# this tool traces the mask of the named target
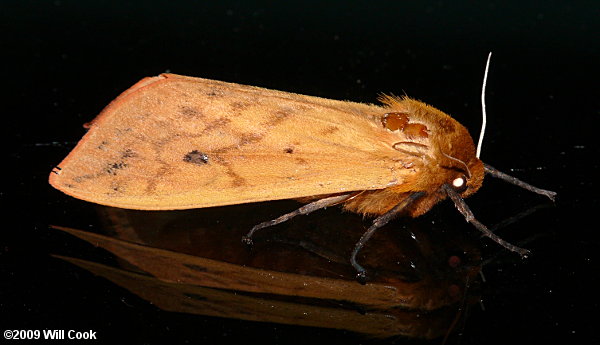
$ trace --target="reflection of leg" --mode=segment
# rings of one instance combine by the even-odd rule
[[[312,212],[344,201],[349,198],[353,194],[345,194],[336,196],[324,198],[311,203],[307,204],[292,212],[283,215],[275,219],[261,223],[255,226],[242,238],[242,242],[248,245],[253,245],[252,236],[257,230],[279,224],[299,215],[306,215],[312,213]]]
[[[389,211],[375,219],[372,224],[362,236],[356,244],[351,256],[350,261],[352,265],[357,271],[357,278],[363,285],[366,281],[366,270],[355,260],[358,253],[374,233],[378,229],[386,224],[413,202],[425,194],[424,192],[415,192],[409,196]]]

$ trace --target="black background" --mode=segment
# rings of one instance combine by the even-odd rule
[[[486,53],[494,51],[487,92],[488,129],[481,159],[499,169],[560,194],[555,207],[538,212],[502,234],[513,240],[541,234],[537,240],[526,245],[535,254],[525,261],[509,256],[484,269],[488,281],[483,296],[486,310],[472,313],[458,342],[465,344],[588,344],[598,339],[594,328],[598,321],[598,273],[597,194],[593,192],[598,174],[598,67],[599,8],[597,2],[505,2],[501,1],[419,2],[413,5],[390,1],[348,2],[219,1],[214,4],[167,1],[3,1],[0,7],[3,136],[2,229],[0,237],[0,316],[2,329],[95,329],[103,340],[122,339],[129,343],[232,343],[259,341],[263,343],[357,343],[365,341],[349,333],[252,323],[163,312],[111,283],[49,256],[53,253],[80,255],[94,248],[48,229],[48,224],[93,226],[90,204],[67,197],[47,185],[47,175],[84,133],[82,124],[92,119],[109,101],[142,77],[170,72],[337,99],[374,102],[378,92],[404,93],[433,105],[454,116],[477,137],[480,123],[480,90]],[[482,222],[498,221],[512,212],[543,202],[542,198],[488,178],[478,194],[467,200]],[[471,230],[458,215],[448,220]],[[485,249],[495,246],[482,239]]]

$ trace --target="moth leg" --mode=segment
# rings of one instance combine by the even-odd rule
[[[535,193],[538,194],[543,195],[549,198],[550,200],[555,201],[556,192],[551,191],[538,188],[518,179],[514,177],[499,171],[490,165],[484,164],[484,171],[494,177],[498,178],[515,185]]]
[[[365,284],[366,280],[366,271],[364,267],[359,264],[356,259],[358,253],[372,236],[376,230],[387,224],[391,220],[399,213],[416,200],[425,194],[425,192],[416,192],[411,194],[405,199],[389,211],[378,217],[373,222],[373,223],[362,236],[356,244],[354,249],[351,255],[350,262],[357,271],[358,272],[356,278],[361,284]]]
[[[242,237],[242,242],[248,245],[253,245],[252,237],[255,232],[260,229],[276,225],[286,221],[296,216],[301,215],[306,215],[318,210],[335,204],[346,200],[353,195],[351,194],[344,194],[342,195],[334,196],[325,198],[312,202],[301,207],[296,210],[289,213],[283,215],[275,219],[263,222],[254,226],[246,235]]]
[[[523,257],[526,257],[530,252],[529,250],[516,246],[504,240],[495,234],[484,225],[477,220],[468,206],[459,194],[448,184],[444,184],[442,188],[454,203],[459,212],[465,217],[466,221],[472,224],[487,237],[509,250],[517,253]]]

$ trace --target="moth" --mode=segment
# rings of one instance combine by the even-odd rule
[[[484,164],[467,129],[447,114],[422,102],[407,97],[381,96],[379,105],[333,100],[218,81],[170,74],[143,79],[117,97],[89,125],[89,130],[63,161],[51,171],[49,182],[53,187],[78,199],[114,207],[143,210],[170,210],[200,208],[283,199],[300,199],[311,202],[279,218],[256,225],[243,240],[250,245],[255,231],[328,206],[339,204],[346,210],[374,217],[373,223],[357,243],[350,260],[362,281],[367,272],[356,260],[357,254],[374,232],[399,214],[417,218],[443,199],[450,198],[464,217],[486,236],[508,249],[524,256],[529,251],[506,242],[491,232],[476,219],[463,199],[473,194],[481,187],[485,173],[554,199],[555,193],[534,187]]]

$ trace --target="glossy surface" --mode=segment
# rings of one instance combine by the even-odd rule
[[[70,198],[47,185],[47,174],[85,132],[81,125],[91,120],[110,100],[143,76],[173,72],[332,98],[374,103],[379,92],[409,95],[435,105],[454,116],[476,137],[481,123],[479,98],[485,58],[489,50],[495,51],[488,82],[488,132],[482,149],[482,159],[500,170],[559,193],[557,207],[543,208],[499,231],[504,238],[533,251],[527,261],[505,252],[486,239],[480,240],[485,279],[480,291],[485,311],[475,302],[456,327],[463,334],[447,344],[586,344],[598,342],[596,321],[589,315],[600,308],[596,296],[600,288],[595,276],[600,260],[596,213],[600,204],[595,188],[600,172],[594,157],[600,157],[597,141],[597,71],[596,18],[592,6],[574,4],[535,6],[520,2],[516,8],[496,2],[442,3],[366,5],[360,7],[338,4],[253,6],[248,2],[222,2],[207,8],[169,2],[93,4],[65,0],[58,2],[7,2],[0,13],[3,22],[4,138],[2,201],[5,224],[0,236],[1,285],[0,306],[5,329],[96,329],[102,343],[293,344],[364,344],[368,342],[353,332],[239,320],[164,311],[121,286],[50,254],[98,263],[113,268],[123,268],[123,260],[82,240],[47,227],[52,224],[102,233],[106,222],[90,204]],[[483,187],[467,201],[479,219],[490,226],[547,200],[494,179],[487,179]],[[364,253],[371,262],[399,262],[403,272],[410,270],[410,258],[424,257],[429,251],[418,247],[425,240],[404,230],[405,221],[395,221],[375,235]],[[453,231],[469,236],[479,236],[448,202],[442,202],[416,221],[430,241],[448,239],[437,234]],[[314,238],[321,249],[339,242],[345,225],[358,218],[334,208],[296,220],[296,239],[302,239],[305,226],[321,231],[329,218],[338,221],[340,228],[331,225],[328,238]],[[405,257],[375,250],[388,233],[399,237],[393,246],[405,246],[412,255]],[[204,227],[238,216],[236,206],[215,209]],[[229,244],[240,243],[236,238],[210,246],[221,256],[229,256]],[[171,237],[199,222],[164,225]],[[173,251],[182,251],[195,241],[183,240],[168,247]],[[160,245],[172,241],[163,233],[147,233]],[[278,233],[276,227],[255,240],[267,241]],[[256,213],[257,223],[280,213]],[[446,267],[453,256],[461,257],[461,252],[449,252],[443,257]],[[271,241],[271,259],[284,248]],[[422,259],[413,262],[420,271],[429,267]],[[273,268],[286,262],[264,258]],[[348,237],[347,255],[355,239]],[[297,204],[278,206],[290,210]],[[305,263],[294,268],[300,274]]]

